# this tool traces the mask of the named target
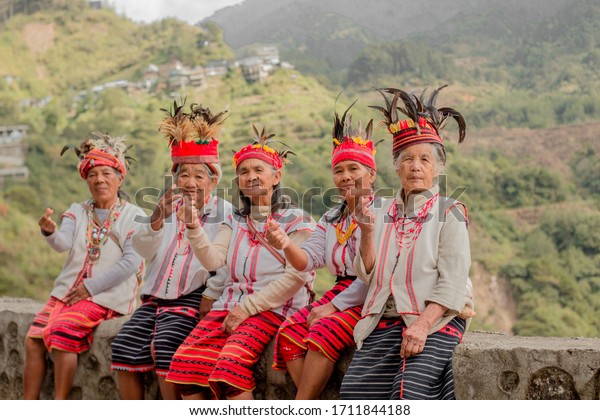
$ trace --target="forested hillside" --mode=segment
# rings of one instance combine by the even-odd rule
[[[176,61],[188,66],[202,66],[213,60],[233,60],[237,53],[226,44],[228,27],[206,22],[198,27],[171,19],[151,24],[136,24],[108,10],[90,10],[85,2],[43,1],[35,8],[13,13],[0,27],[0,125],[28,124],[26,164],[31,174],[27,182],[9,181],[0,186],[0,294],[45,299],[65,257],[50,250],[38,234],[37,219],[48,205],[60,214],[71,202],[87,198],[86,187],[75,172],[75,155],[58,156],[63,144],[79,142],[96,129],[127,137],[134,146],[130,153],[136,158],[124,187],[134,201],[148,210],[162,187],[169,167],[168,147],[156,131],[163,107],[169,107],[175,96],[230,112],[221,139],[221,156],[225,173],[219,193],[231,197],[232,151],[251,139],[251,124],[265,125],[296,152],[283,180],[292,198],[318,218],[331,204],[330,133],[336,95],[344,88],[336,107],[339,112],[357,98],[353,120],[381,119],[369,106],[382,100],[372,86],[395,86],[419,92],[425,87],[449,83],[438,103],[462,110],[469,125],[466,143],[456,146],[455,126],[448,124],[449,168],[442,187],[469,206],[474,278],[479,315],[472,326],[489,330],[502,329],[525,335],[600,336],[600,141],[599,56],[599,6],[590,0],[547,1],[540,12],[519,2],[502,2],[504,8],[483,10],[479,1],[427,2],[422,6],[434,24],[391,37],[389,20],[375,20],[385,10],[416,19],[423,14],[406,2],[367,1],[376,12],[349,11],[352,2],[326,2],[302,15],[304,29],[294,26],[286,38],[290,43],[299,34],[311,48],[298,47],[302,54],[288,54],[281,45],[282,56],[298,67],[294,69],[279,68],[263,82],[247,83],[238,67],[232,66],[224,76],[209,78],[207,86],[171,92],[159,86],[152,89],[106,89],[94,93],[93,87],[120,80],[141,81],[148,65],[167,65]],[[375,129],[375,139],[387,138],[378,148],[378,189],[389,196],[399,184],[390,162],[391,140],[383,128]],[[284,41],[284,33],[275,27],[280,9],[274,6],[253,18]],[[247,6],[268,0],[247,0],[242,5],[226,9],[230,23],[241,22]],[[310,0],[288,4],[288,13],[300,13]],[[346,61],[335,68],[327,61],[342,52]],[[322,275],[321,291],[330,278]],[[330,3],[339,9],[324,9]],[[361,15],[366,23],[356,24]]]

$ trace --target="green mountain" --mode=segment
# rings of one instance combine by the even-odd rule
[[[244,10],[255,31],[271,32],[292,45],[294,37],[275,27],[282,6],[290,28],[312,48],[300,48],[306,59],[321,64],[339,52],[350,63],[339,82],[347,85],[335,106],[340,89],[329,80],[330,65],[320,73],[280,68],[262,82],[247,83],[238,67],[231,67],[224,76],[208,78],[204,86],[180,88],[172,95],[165,82],[176,61],[190,67],[236,56],[226,42],[229,29],[222,31],[212,22],[195,27],[173,19],[145,25],[135,24],[109,10],[91,10],[82,2],[46,1],[42,7],[15,12],[0,28],[0,80],[0,125],[27,124],[27,181],[8,181],[0,186],[0,294],[45,299],[65,257],[50,250],[38,234],[37,219],[49,205],[58,216],[71,202],[84,200],[89,193],[75,171],[75,155],[58,156],[63,144],[81,142],[92,130],[127,136],[136,159],[123,187],[137,204],[149,210],[162,188],[170,166],[167,144],[156,131],[164,107],[169,107],[175,95],[187,96],[187,101],[209,105],[214,110],[228,109],[230,113],[220,140],[224,174],[219,193],[229,198],[234,194],[231,151],[252,139],[252,125],[265,126],[294,149],[293,164],[285,168],[284,184],[294,199],[317,218],[330,206],[333,193],[329,161],[331,124],[334,109],[341,111],[355,99],[354,120],[381,119],[369,105],[382,102],[372,86],[397,86],[412,90],[449,83],[438,103],[461,109],[470,124],[466,142],[457,147],[452,122],[448,127],[449,172],[441,186],[469,206],[477,312],[473,328],[508,331],[525,335],[600,336],[600,167],[599,163],[600,103],[595,93],[599,80],[596,70],[598,7],[590,0],[555,1],[523,7],[519,2],[504,2],[505,10],[483,10],[481,1],[429,2],[418,3],[373,1],[370,13],[353,2],[297,2],[300,6],[313,5],[309,20],[302,17],[304,9],[285,1],[249,0],[226,11]],[[385,130],[378,128],[374,137],[388,139],[378,147],[378,187],[383,195],[391,195],[399,182],[390,161],[391,143]],[[414,22],[425,10],[435,23],[418,36],[392,38],[383,31],[391,27],[392,4],[396,18]],[[133,86],[142,81],[150,63],[160,67],[159,82],[151,88],[119,88],[113,83],[126,79]],[[318,288],[325,291],[331,278],[320,271]],[[262,14],[251,14],[247,6],[261,1]],[[259,43],[249,28],[247,42]],[[323,45],[321,58],[312,53]],[[337,4],[337,9],[325,9],[327,4]],[[521,15],[529,24],[518,24]]]
[[[440,34],[444,37],[452,35],[461,28],[473,25],[488,37],[493,36],[495,31],[504,33],[508,30],[533,27],[568,10],[578,0],[555,0],[547,1],[457,0],[450,2],[442,0],[430,0],[415,3],[409,0],[375,0],[367,2],[356,0],[333,0],[325,2],[316,0],[246,0],[240,4],[224,8],[203,21],[215,22],[224,29],[225,41],[235,49],[254,44],[274,44],[280,48],[282,57],[304,72],[327,77],[334,83],[343,83],[346,72],[355,65],[354,61],[363,49],[371,49],[374,44],[392,44],[398,41],[431,34]],[[471,41],[477,44],[479,34],[474,32]],[[584,0],[590,3],[594,0]]]

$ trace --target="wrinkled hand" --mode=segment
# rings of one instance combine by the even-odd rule
[[[279,250],[282,250],[286,248],[290,245],[291,241],[289,237],[285,231],[281,228],[279,223],[273,220],[269,220],[267,223],[267,230],[266,237],[270,245]]]
[[[64,299],[64,303],[68,306],[74,305],[78,302],[86,299],[91,296],[89,292],[82,282],[77,288],[73,289],[68,293]]]
[[[429,329],[423,324],[417,321],[404,331],[401,345],[400,354],[401,358],[413,356],[422,352],[426,341]]]
[[[51,218],[51,216],[54,212],[52,208],[47,208],[43,216],[39,219],[38,224],[45,235],[48,236],[54,233],[56,229],[57,225]]]
[[[177,210],[177,217],[181,222],[185,223],[186,227],[190,229],[196,229],[200,226],[198,213],[199,212],[195,205],[195,199],[185,196],[183,199],[185,203]]]
[[[463,309],[459,315],[457,316],[460,318],[465,320],[469,318],[475,317],[477,314],[473,309],[468,306],[465,305]]]
[[[163,195],[159,200],[151,216],[152,228],[156,231],[160,230],[163,224],[163,220],[170,217],[175,209],[174,202],[182,198],[182,194],[175,194],[175,189],[176,187],[174,183]]]
[[[307,323],[310,328],[321,319],[329,316],[339,311],[331,302],[325,304],[311,309],[311,310],[307,319]]]
[[[236,306],[230,311],[223,322],[222,327],[223,331],[230,334],[238,328],[240,324],[246,320],[249,316],[240,306]]]
[[[354,219],[361,230],[362,234],[373,232],[374,229],[375,217],[370,209],[370,205],[372,201],[369,197],[362,196],[358,199],[353,215]]]
[[[199,308],[199,313],[200,319],[204,318],[208,312],[212,309],[212,306],[215,300],[211,298],[205,297],[207,296],[202,296],[202,297]]]

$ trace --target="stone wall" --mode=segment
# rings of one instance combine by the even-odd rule
[[[478,332],[466,333],[464,342],[457,347],[453,361],[457,399],[600,399],[600,339],[516,337]],[[42,303],[24,299],[0,298],[0,399],[18,399],[22,397],[25,334],[36,312],[42,307]],[[96,332],[94,342],[89,351],[81,355],[72,393],[71,399],[119,399],[116,374],[110,370],[110,346],[112,339],[119,330],[126,318],[120,318],[102,323]],[[292,399],[295,391],[289,375],[271,370],[272,345],[263,357],[256,371],[257,386],[255,397],[261,399]],[[322,397],[328,399],[337,399],[340,382],[352,356],[350,351],[337,365],[335,374]],[[152,373],[145,376],[146,384],[146,398],[151,399],[160,398],[156,378]],[[41,395],[43,399],[53,399],[52,366],[51,359]]]

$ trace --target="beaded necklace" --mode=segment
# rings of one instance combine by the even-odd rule
[[[421,232],[423,224],[426,219],[429,212],[440,195],[436,194],[426,202],[421,208],[418,214],[413,218],[404,217],[398,214],[398,207],[397,203],[394,204],[392,212],[392,217],[395,229],[395,236],[398,247],[398,253],[400,253],[403,248],[411,248]]]
[[[271,214],[269,214],[263,228],[262,232],[258,231],[255,226],[253,221],[250,216],[247,216],[247,225],[249,226],[248,237],[250,247],[259,246],[261,243],[257,237],[257,235],[261,236],[266,241],[266,235],[268,228],[268,224],[269,220],[274,220]]]
[[[94,264],[99,260],[101,252],[101,247],[105,244],[108,239],[109,235],[114,223],[120,215],[121,201],[119,197],[111,207],[108,215],[102,224],[99,220],[94,212],[95,204],[92,200],[85,205],[88,218],[88,225],[86,233],[86,246],[90,264]]]
[[[352,235],[356,229],[358,225],[353,218],[346,217],[335,225],[335,229],[336,235],[337,240],[340,245],[344,245],[347,241]],[[344,233],[343,228],[344,222],[349,219],[351,219],[348,229]]]

